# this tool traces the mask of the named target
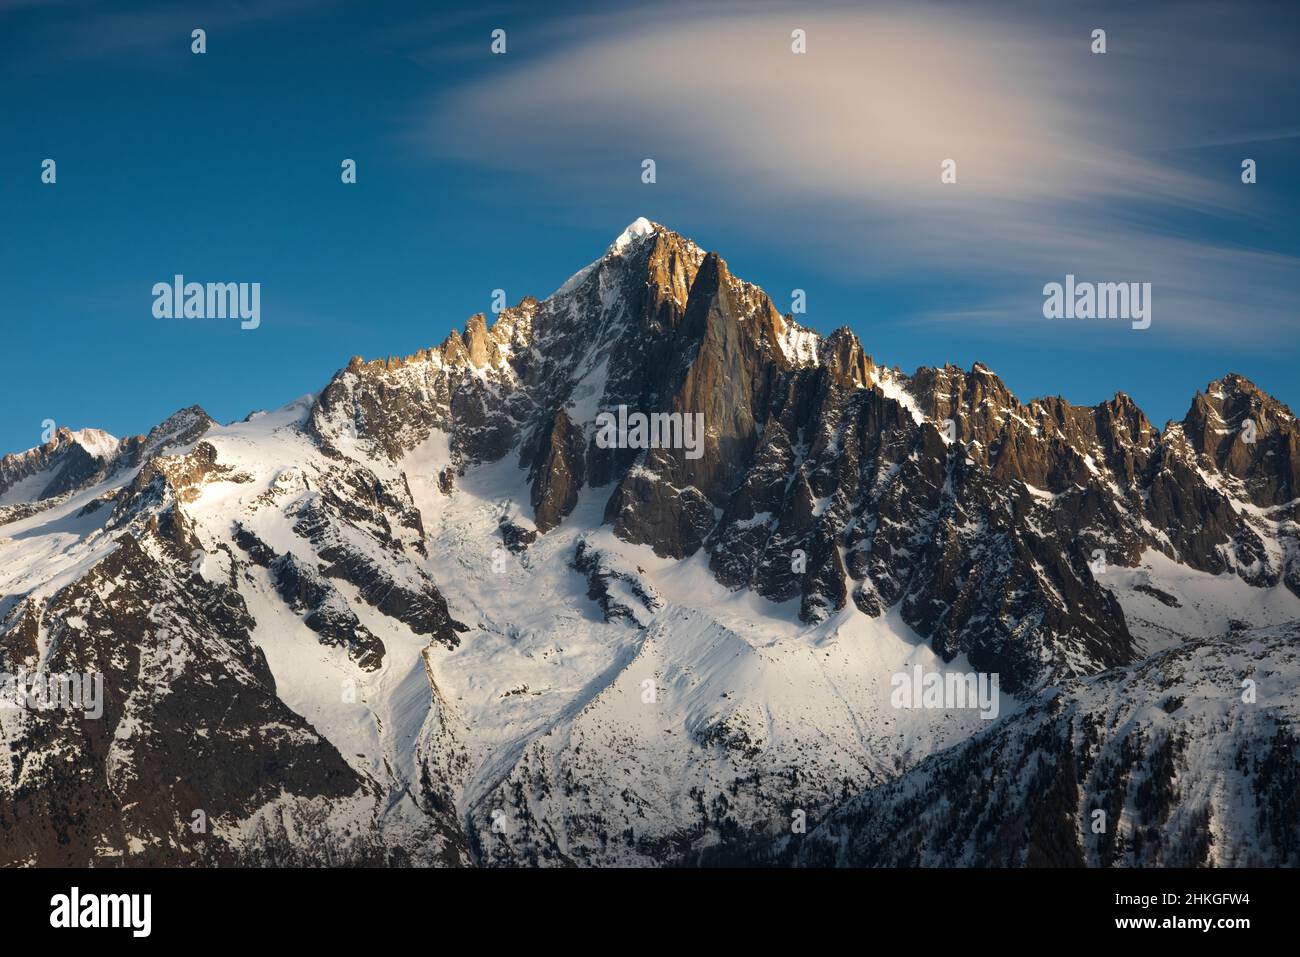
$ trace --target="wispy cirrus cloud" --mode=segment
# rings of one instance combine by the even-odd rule
[[[785,224],[783,243],[796,238],[819,254],[837,253],[846,268],[876,276],[947,272],[1002,277],[997,301],[1013,315],[1033,316],[1043,282],[1067,272],[1152,282],[1160,292],[1165,322],[1213,333],[1227,304],[1250,310],[1263,329],[1291,322],[1298,260],[1213,234],[1215,222],[1270,215],[1230,167],[1210,173],[1173,162],[1161,151],[1188,142],[1226,141],[1249,134],[1275,103],[1257,91],[1242,105],[1243,85],[1253,76],[1294,77],[1296,69],[1278,37],[1243,46],[1239,32],[1215,32],[1214,22],[1240,12],[1218,3],[1172,11],[1103,10],[1084,19],[1055,8],[933,4],[851,9],[831,4],[786,10],[716,6],[630,17],[579,16],[550,30],[541,56],[525,44],[431,106],[414,135],[437,154],[534,180],[556,193],[575,195],[636,177],[642,157],[655,158],[665,194],[682,202],[687,194],[741,217],[758,209]],[[1088,49],[1092,26],[1108,27],[1108,53],[1098,56]],[[940,162],[957,161],[957,185],[940,183]],[[791,30],[806,30],[807,54],[791,54]],[[1196,64],[1195,97],[1188,92],[1188,63]]]

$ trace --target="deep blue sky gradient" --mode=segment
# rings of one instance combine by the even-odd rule
[[[1248,317],[1225,312],[1221,323],[1241,336],[1206,336],[1172,327],[1138,336],[1122,324],[1051,324],[1034,315],[1042,297],[1019,277],[946,271],[941,261],[872,272],[873,248],[809,249],[787,214],[753,205],[737,216],[737,200],[673,173],[672,155],[661,157],[659,183],[647,188],[638,178],[645,144],[626,144],[626,168],[574,190],[550,179],[465,161],[428,147],[415,132],[432,104],[488,71],[513,70],[556,40],[555,13],[534,4],[502,5],[477,15],[429,3],[212,5],[0,2],[0,343],[0,453],[38,445],[42,419],[124,435],[141,433],[178,408],[197,402],[222,422],[320,390],[349,357],[407,354],[439,342],[502,287],[510,300],[550,293],[641,214],[664,223],[723,255],[735,273],[764,287],[782,307],[795,286],[808,290],[806,323],[823,332],[848,324],[878,360],[909,372],[919,365],[986,363],[1021,397],[1060,393],[1074,403],[1095,403],[1123,389],[1158,423],[1183,415],[1194,391],[1229,370],[1243,373],[1295,408],[1300,405],[1296,319],[1256,334]],[[1261,98],[1244,87],[1241,123],[1225,139],[1255,130],[1284,131],[1248,146],[1259,165],[1267,216],[1241,219],[1160,207],[1116,211],[1162,231],[1292,257],[1300,254],[1300,117],[1295,90],[1276,89],[1276,65],[1268,65],[1272,94]],[[244,333],[236,323],[154,320],[150,287],[178,272],[198,281],[261,281],[262,328]],[[1242,145],[1172,149],[1169,164],[1231,182],[1237,177]],[[530,144],[510,130],[465,125],[454,132],[475,149],[527,152]],[[512,52],[503,59],[487,54],[488,33],[508,24]],[[208,54],[189,53],[191,26],[208,28]],[[358,185],[340,184],[340,160],[358,160]],[[40,161],[58,160],[58,185],[40,184]],[[1295,30],[1293,17],[1280,7],[1270,25],[1250,29]],[[934,247],[983,241],[980,236],[935,235]],[[979,313],[962,322],[932,320],[935,313]]]

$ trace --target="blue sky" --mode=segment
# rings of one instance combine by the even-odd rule
[[[1158,424],[1183,415],[1194,391],[1227,371],[1240,372],[1297,409],[1300,266],[1300,20],[1288,4],[1160,3],[665,4],[639,8],[502,3],[471,12],[432,3],[325,3],[302,0],[209,4],[0,0],[0,248],[4,366],[0,381],[0,453],[38,445],[42,420],[133,435],[193,402],[224,422],[320,389],[351,355],[399,355],[438,343],[504,288],[510,301],[551,292],[640,215],[689,235],[787,308],[791,289],[807,290],[808,326],[853,328],[879,362],[900,367],[984,361],[1023,399],[1051,393],[1085,405],[1128,391]],[[1152,282],[1153,325],[1042,318],[1042,286],[1069,273],[1086,280]],[[261,282],[262,325],[154,319],[150,287],[178,273],[199,281]],[[957,159],[957,184],[940,184],[939,163]],[[342,159],[358,161],[358,184],[340,183]],[[507,55],[490,54],[490,32],[506,29]],[[1258,183],[1239,182],[1244,157],[1258,162]],[[207,30],[207,54],[189,52],[194,27]],[[57,184],[40,183],[42,159],[57,160]],[[1107,53],[1089,51],[1092,29],[1107,30]],[[807,31],[807,54],[789,52],[794,28]],[[656,159],[657,183],[640,182],[643,158]]]

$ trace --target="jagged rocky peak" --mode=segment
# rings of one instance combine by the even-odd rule
[[[938,419],[955,416],[973,416],[982,419],[996,419],[1008,411],[1022,409],[1021,403],[995,372],[977,361],[968,372],[955,365],[947,364],[938,368],[921,367],[908,381],[909,390],[929,417]]]
[[[954,436],[962,442],[969,458],[1005,480],[1021,480],[1030,485],[1057,493],[1088,484],[1109,469],[1123,488],[1133,485],[1160,437],[1158,432],[1130,397],[1122,393],[1096,406],[1075,406],[1060,397],[1043,397],[1023,404],[993,371],[977,361],[968,373],[953,365],[919,369],[908,381],[909,391],[926,414],[937,422],[952,420]]]
[[[1231,373],[1208,384],[1204,393],[1197,392],[1181,425],[1183,433],[1199,458],[1201,466],[1214,469],[1240,481],[1245,494],[1254,504],[1263,506],[1284,505],[1300,496],[1300,430],[1290,409],[1238,374]]]
[[[1197,391],[1182,422],[1186,434],[1199,452],[1209,452],[1224,442],[1224,436],[1233,436],[1245,428],[1245,420],[1252,420],[1258,432],[1269,431],[1269,427],[1279,429],[1294,428],[1294,417],[1286,407],[1262,391],[1252,382],[1236,373],[1230,373],[1219,379],[1208,383],[1204,392]]]
[[[145,435],[138,435],[122,440],[119,469],[138,466],[149,456],[194,443],[217,424],[199,405],[193,405],[179,410],[154,427]]]
[[[451,433],[453,457],[458,465],[500,458],[520,440],[547,428],[555,413],[583,387],[582,376],[605,362],[606,391],[620,401],[646,401],[646,377],[684,350],[674,339],[704,254],[693,242],[648,220],[637,220],[609,246],[604,255],[569,279],[545,301],[527,296],[490,319],[481,313],[471,316],[462,331],[452,331],[440,345],[401,359],[367,361],[355,356],[316,399],[308,430],[334,452],[353,441],[396,460],[426,439],[434,427]]]
[[[639,217],[631,223],[624,230],[611,244],[609,248],[609,252],[620,252],[636,241],[663,231],[664,227],[644,217]]]
[[[146,446],[155,447],[164,444],[172,445],[187,444],[195,440],[216,423],[200,405],[192,405],[179,410],[157,425],[144,437]]]
[[[1123,392],[1117,392],[1113,398],[1102,403],[1097,407],[1099,420],[1106,425],[1105,431],[1116,443],[1125,440],[1134,445],[1149,445],[1158,438],[1159,433],[1143,411],[1129,395]]]
[[[655,306],[669,302],[683,310],[703,257],[701,249],[692,241],[647,219],[639,218],[611,245],[606,257],[618,256],[635,263],[639,255],[643,255],[648,284],[653,291],[652,302]]]
[[[88,428],[74,431],[60,426],[46,443],[26,451],[7,455],[0,459],[0,505],[34,503],[57,498],[96,480],[105,473],[119,453],[120,443],[117,438],[99,429]]]
[[[821,362],[828,370],[844,378],[854,387],[864,387],[873,381],[876,368],[871,355],[865,352],[859,339],[848,327],[839,327],[821,342]],[[781,334],[793,322],[792,317],[782,316]]]

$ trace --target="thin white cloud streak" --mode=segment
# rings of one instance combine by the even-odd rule
[[[469,128],[527,131],[527,152],[470,150],[461,154],[510,166],[583,147],[607,154],[621,141],[650,140],[667,155],[690,149],[712,167],[755,187],[796,188],[807,195],[850,196],[914,208],[919,203],[941,208],[980,199],[1078,198],[1112,195],[1164,196],[1201,203],[1215,203],[1214,188],[1150,160],[1113,149],[1090,131],[1092,117],[1053,86],[1050,59],[1031,39],[949,13],[924,15],[884,12],[669,18],[626,25],[620,33],[595,35],[458,91],[442,103],[430,132],[434,137]],[[938,190],[940,162],[957,159],[961,191]],[[791,23],[808,31],[809,53],[790,53]],[[453,154],[460,139],[442,139]]]
[[[1081,281],[1151,282],[1153,314],[1152,329],[1139,334],[1168,338],[1170,343],[1186,349],[1219,349],[1229,344],[1235,352],[1276,355],[1295,349],[1296,303],[1300,298],[1300,262],[1294,257],[1266,251],[1239,249],[1215,244],[1161,236],[1140,235],[1115,245],[1103,237],[1075,237],[1071,255],[1072,264],[1061,263],[1054,273],[1049,267],[1026,276],[1023,286],[976,310],[929,313],[916,321],[934,325],[974,323],[1012,333],[1026,322],[1041,323],[1043,298],[1040,282],[1062,282],[1068,271]]]
[[[868,274],[1001,273],[1029,289],[1070,272],[1160,283],[1183,323],[1209,329],[1235,287],[1282,283],[1283,298],[1256,287],[1265,322],[1283,322],[1296,262],[1153,234],[1151,210],[1225,218],[1253,212],[1235,179],[1213,181],[1174,168],[1150,152],[1153,142],[1199,131],[1198,124],[1161,108],[1182,99],[1181,76],[1154,73],[1146,63],[1088,53],[1088,31],[1066,34],[1038,19],[992,18],[966,6],[748,13],[734,8],[723,17],[712,10],[616,21],[589,18],[549,32],[549,54],[533,60],[498,58],[493,71],[438,101],[418,129],[424,144],[444,155],[537,180],[562,193],[635,180],[642,157],[654,157],[671,196],[685,182],[716,211],[742,216],[757,207],[789,224],[781,240],[831,251],[863,250],[853,264]],[[957,160],[957,185],[940,184],[940,162]],[[790,53],[793,28],[807,30],[808,54]],[[1158,30],[1133,25],[1132,46],[1149,45]],[[1141,90],[1133,109],[1124,109],[1126,88]]]

